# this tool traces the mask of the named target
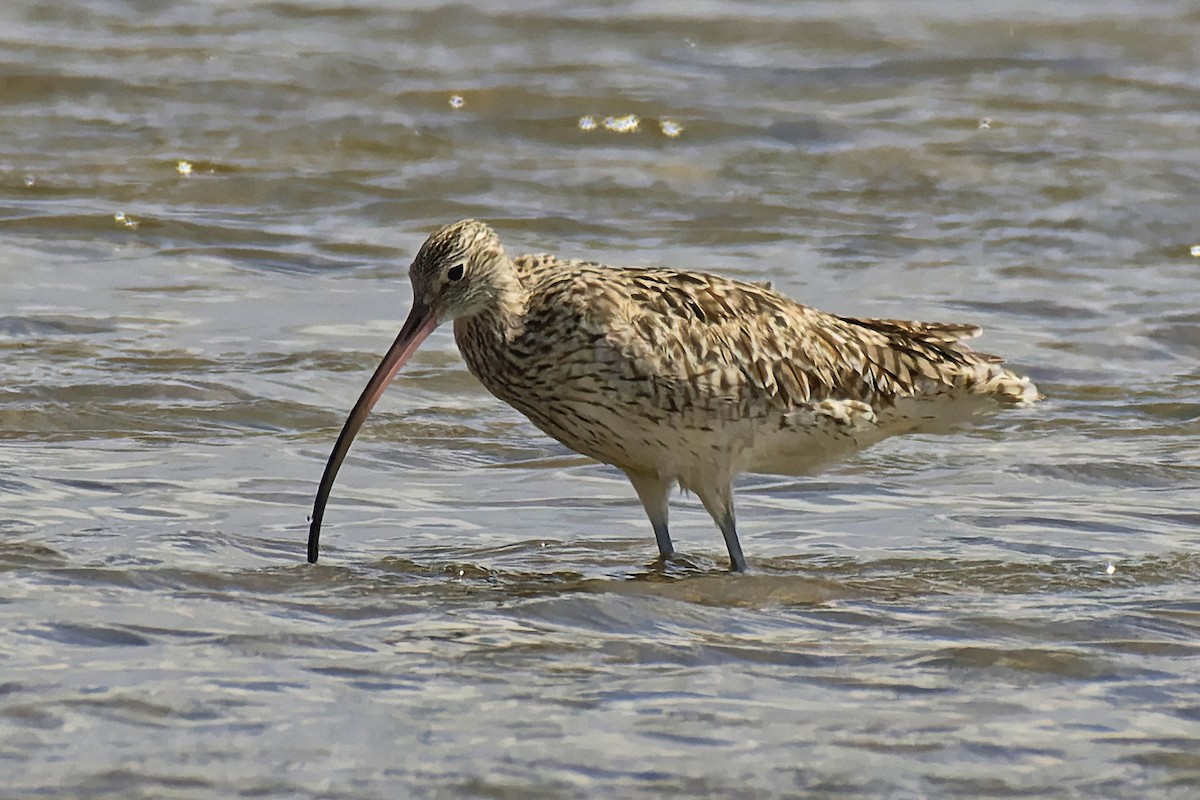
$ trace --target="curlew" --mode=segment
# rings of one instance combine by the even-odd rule
[[[401,367],[438,324],[452,320],[456,342],[469,369],[492,394],[516,408],[537,427],[572,450],[621,469],[628,476],[650,520],[661,558],[674,554],[668,527],[668,496],[675,483],[697,495],[723,535],[733,571],[747,567],[735,527],[733,480],[742,471],[800,475],[894,434],[935,429],[967,419],[988,405],[1028,405],[1040,397],[1031,381],[1001,366],[1001,358],[973,351],[962,341],[981,332],[975,325],[839,317],[807,307],[762,286],[701,273],[661,268],[619,268],[547,255],[508,256],[493,229],[477,220],[464,220],[437,230],[424,242],[409,270],[414,299],[408,318],[348,416],[328,460],[315,500],[308,542],[308,561],[316,562],[323,513],[339,467],[370,410]]]

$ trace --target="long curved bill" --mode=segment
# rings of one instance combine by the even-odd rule
[[[307,550],[308,563],[315,563],[318,559],[319,536],[325,507],[338,471],[355,437],[374,405],[400,369],[439,323],[431,309],[414,304],[397,337],[370,379],[345,422],[328,460],[317,492],[311,517]]]

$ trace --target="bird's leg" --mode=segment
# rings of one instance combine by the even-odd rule
[[[703,504],[723,534],[730,558],[730,570],[734,572],[746,572],[747,566],[736,531],[732,486],[728,485],[721,489],[696,490]]]
[[[626,470],[626,474],[636,491],[653,528],[661,558],[665,559],[675,554],[668,530],[668,505],[669,491],[673,481],[663,479],[657,474]]]

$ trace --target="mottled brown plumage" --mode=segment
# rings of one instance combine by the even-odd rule
[[[408,321],[348,419],[327,466],[310,528],[309,559],[315,560],[320,521],[333,478],[356,430],[395,372],[439,322],[453,320],[456,340],[469,369],[490,392],[518,409],[546,433],[576,451],[625,471],[651,519],[662,557],[673,553],[667,525],[667,494],[675,483],[697,494],[723,532],[734,570],[746,567],[735,530],[732,483],[739,471],[802,474],[895,433],[936,428],[965,419],[987,404],[1025,405],[1040,397],[1030,381],[1002,367],[999,357],[973,352],[962,341],[981,332],[973,325],[837,317],[799,304],[765,286],[672,269],[617,268],[541,254],[508,258],[496,234],[483,223],[468,219],[438,230],[423,245],[410,270],[415,302]]]

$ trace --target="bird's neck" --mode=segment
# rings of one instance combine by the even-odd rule
[[[458,318],[454,321],[456,339],[464,355],[470,359],[469,350],[480,352],[500,350],[524,331],[524,322],[529,300],[529,293],[514,272],[508,280],[500,283],[498,292],[493,301],[476,313]]]

